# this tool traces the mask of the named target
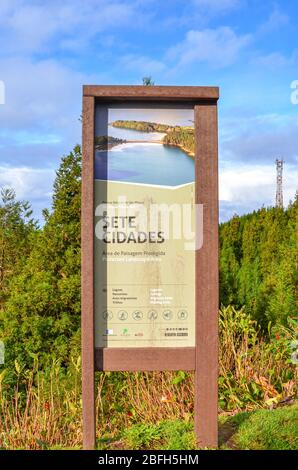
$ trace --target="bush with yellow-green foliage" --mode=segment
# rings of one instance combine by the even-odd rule
[[[40,367],[38,354],[32,356],[34,368],[28,369],[15,362],[13,374],[18,378],[14,386],[10,379],[11,369],[3,369],[0,376],[0,446],[7,448],[25,448],[80,447],[82,438],[81,415],[82,411],[80,358],[70,358],[67,368],[61,361],[51,359]],[[220,312],[220,350],[219,401],[221,412],[251,411],[264,408],[268,409],[295,398],[297,391],[297,367],[295,363],[295,343],[293,339],[297,334],[297,324],[291,323],[288,328],[271,330],[267,339],[261,338],[259,326],[243,312],[229,307]],[[189,446],[189,439],[185,442],[174,438],[174,431],[162,422],[180,421],[182,427],[190,431],[193,418],[194,394],[193,373],[181,372],[148,372],[144,373],[108,372],[96,374],[96,405],[98,437],[102,445],[109,446],[108,442],[117,441],[120,433],[127,445],[133,448],[137,446],[136,433],[140,432],[139,439],[148,444],[150,440],[161,440],[163,448],[169,448],[169,442],[176,442],[176,446]],[[123,430],[132,427],[132,431],[122,435]]]

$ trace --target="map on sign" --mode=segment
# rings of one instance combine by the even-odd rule
[[[194,203],[195,198],[194,173],[194,148],[193,109],[161,107],[157,109],[141,107],[105,107],[99,104],[96,109],[95,144],[95,206],[94,261],[95,283],[95,347],[166,347],[193,346],[195,342],[194,314],[195,300]]]

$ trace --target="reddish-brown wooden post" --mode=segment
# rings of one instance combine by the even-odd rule
[[[83,96],[83,155],[82,178],[82,206],[81,215],[82,237],[82,287],[81,291],[82,313],[82,395],[83,417],[83,445],[84,449],[94,449],[96,436],[95,431],[95,420],[94,361],[94,297],[93,293],[94,285],[93,247],[94,221],[94,115],[95,101],[94,97]]]
[[[196,204],[203,204],[203,246],[196,253],[196,356],[195,379],[195,428],[198,444],[202,447],[215,448],[218,444],[218,312],[219,303],[218,290],[218,155],[217,106],[216,102],[195,106],[196,177]]]

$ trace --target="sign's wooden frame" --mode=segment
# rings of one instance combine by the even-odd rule
[[[136,86],[83,86],[83,156],[82,179],[82,344],[83,444],[85,449],[94,449],[96,437],[95,422],[95,396],[94,379],[95,371],[149,371],[180,370],[195,371],[195,427],[198,443],[201,447],[217,447],[217,423],[218,333],[218,151],[217,102],[220,90],[216,87]],[[153,102],[190,103],[195,109],[195,162],[196,204],[203,204],[203,247],[196,252],[196,307],[196,347],[170,348],[94,348],[94,149],[95,103],[136,102]]]

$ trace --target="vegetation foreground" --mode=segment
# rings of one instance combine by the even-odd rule
[[[298,448],[297,434],[298,410],[297,405],[283,406],[294,403],[297,384],[293,339],[297,325],[292,322],[292,327],[279,329],[279,335],[272,331],[269,342],[260,339],[256,322],[250,319],[244,312],[229,307],[220,311],[220,367],[219,386],[220,444],[221,448],[289,448]],[[193,374],[180,371],[159,373],[96,373],[97,389],[96,399],[98,448],[129,448],[191,449],[195,448],[193,429]],[[81,378],[80,357],[71,360],[66,368],[60,361],[52,359],[47,367],[39,368],[38,355],[35,355],[33,369],[24,369],[15,360],[16,386],[10,386],[10,370],[2,370],[0,378],[0,398],[1,402],[0,441],[2,449],[14,449],[81,448],[82,426]]]
[[[219,449],[224,450],[294,450],[298,448],[298,405],[270,410],[260,410],[238,413],[233,416],[225,415],[220,416],[219,429]],[[193,430],[193,422],[174,420],[162,421],[157,424],[136,424],[118,434],[116,437],[105,436],[98,440],[98,449],[124,449],[191,450],[196,449],[195,436]]]
[[[81,154],[78,145],[72,153],[63,159],[54,184],[52,211],[44,211],[45,223],[41,229],[32,218],[29,204],[16,200],[13,190],[3,190],[0,205],[0,340],[5,344],[5,363],[0,366],[0,447],[6,449],[82,448],[82,423],[80,343],[80,200]],[[220,282],[222,306],[220,313],[219,402],[220,428],[220,448],[258,449],[297,449],[297,372],[298,352],[296,234],[298,198],[286,210],[265,208],[242,217],[236,216],[220,227]],[[187,449],[195,447],[193,432],[193,374],[181,371],[158,373],[96,373],[97,438],[99,448],[134,448]]]

